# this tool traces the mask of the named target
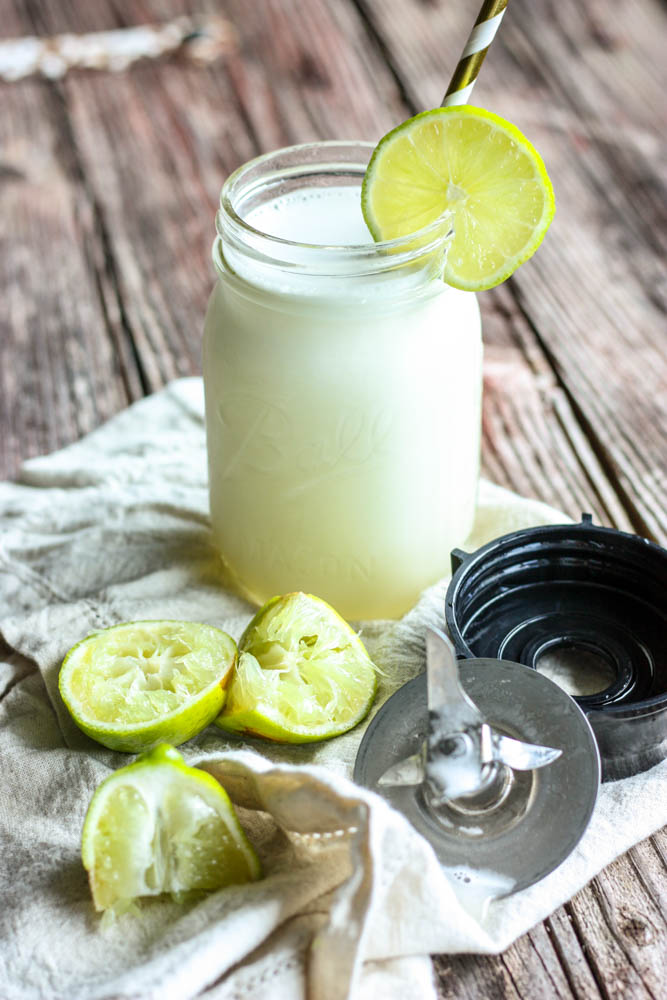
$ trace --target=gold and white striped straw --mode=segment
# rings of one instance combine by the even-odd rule
[[[459,105],[467,103],[484,58],[502,20],[508,0],[485,0],[463,51],[441,106]]]

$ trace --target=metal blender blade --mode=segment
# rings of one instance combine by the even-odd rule
[[[454,674],[429,680],[423,674],[404,686],[385,703],[371,722],[359,747],[354,774],[355,781],[381,794],[429,840],[442,864],[458,879],[473,883],[478,874],[491,887],[488,896],[506,895],[533,884],[558,866],[576,846],[588,823],[597,797],[600,769],[597,747],[588,721],[573,700],[544,676],[520,664],[494,659],[471,659],[464,662],[460,674],[454,661]],[[446,766],[444,778],[428,780],[430,745],[444,713],[429,706],[447,698],[444,714],[444,751],[460,752],[465,765],[460,772]],[[441,636],[428,642],[442,645],[439,652],[431,648],[429,655],[446,659]],[[465,736],[446,745],[452,734]],[[558,757],[551,747],[564,748]],[[519,770],[522,764],[529,764],[529,770]]]
[[[438,806],[461,797],[483,792],[487,805],[490,801],[491,785],[495,784],[499,798],[503,793],[509,777],[505,769],[528,770],[547,766],[561,755],[560,750],[524,742],[495,731],[485,720],[477,707],[461,686],[454,648],[449,639],[438,629],[426,629],[426,667],[428,706],[428,735],[419,753],[392,766],[378,779],[381,786],[413,784],[423,785],[422,791],[431,806]]]

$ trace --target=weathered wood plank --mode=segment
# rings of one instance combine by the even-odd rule
[[[518,998],[553,998],[557,1000],[571,1000],[573,996],[585,995],[573,992],[567,975],[549,937],[547,926],[543,924],[522,937],[514,946],[502,955],[482,959],[471,956],[438,957],[433,960],[438,979],[439,995],[442,999],[470,997],[476,1000],[489,997]],[[587,993],[587,1000],[594,1000],[595,993]]]
[[[567,998],[574,996],[566,974],[560,962],[558,954],[555,950],[546,926],[542,924],[523,936],[512,949],[501,956],[521,996],[526,997],[531,995]]]
[[[498,997],[504,1000],[521,1000],[521,995],[516,988],[501,956],[479,959],[469,956],[461,957],[455,956],[434,957],[434,967],[440,1000],[480,1000],[484,998]],[[552,1000],[548,992],[545,996]]]
[[[34,453],[52,450],[87,432],[122,407],[137,390],[136,375],[126,338],[117,337],[99,294],[108,281],[96,215],[68,143],[61,99],[51,85],[31,80],[5,94],[0,122],[0,281],[4,291],[0,299],[0,418],[4,431],[0,438],[0,464],[5,474],[12,474],[21,458]]]
[[[650,995],[659,996],[664,987],[665,968],[667,968],[667,923],[664,912],[664,885],[661,893],[663,906],[650,890],[644,878],[637,876],[646,870],[647,865],[637,864],[629,853],[617,860],[613,874],[606,870],[602,871],[595,881],[595,894],[599,907],[599,913],[608,931],[610,940],[617,942],[622,952],[622,961],[631,967],[641,980]],[[577,896],[572,902],[573,912],[577,912],[579,900]],[[623,888],[622,894],[618,890],[619,882]]]
[[[598,985],[588,960],[586,944],[579,939],[566,907],[561,907],[544,922],[545,927],[567,981],[574,996],[594,1000],[603,997],[604,984]],[[583,892],[589,892],[588,888]]]
[[[567,397],[545,357],[530,325],[506,288],[501,286],[493,296],[482,297],[483,322],[486,340],[483,421],[483,471],[492,479],[525,495],[538,497],[578,519],[584,510],[593,513],[597,522],[632,531],[632,525],[575,417]]]
[[[667,921],[667,857],[665,851],[667,844],[667,827],[649,840],[645,841],[628,851],[628,859],[634,870],[635,876],[641,883],[661,916],[663,921]]]
[[[344,11],[332,14],[325,5],[269,5],[263,10],[239,3],[228,5],[228,13],[241,27],[241,52],[228,58],[224,67],[209,71],[174,62],[140,66],[124,75],[73,74],[63,82],[75,146],[82,159],[106,228],[112,236],[117,298],[116,310],[131,331],[146,387],[153,390],[174,376],[199,370],[200,339],[205,303],[213,279],[209,258],[217,196],[223,179],[240,163],[264,149],[312,138],[333,128],[345,112],[349,135],[377,134],[403,113],[398,93],[386,107],[354,102],[357,90],[367,94],[371,78],[384,76],[388,88],[392,80],[378,58],[367,66],[348,43],[349,25]],[[76,28],[74,8],[54,10],[35,7],[32,31],[53,32]],[[159,12],[144,4],[140,14],[152,21]],[[182,4],[169,4],[168,14],[180,13]],[[90,31],[91,20],[84,20],[83,27]],[[106,19],[103,27],[117,26]]]
[[[635,880],[626,881],[619,869],[620,860],[612,869],[602,873],[585,891],[579,893],[565,908],[572,920],[575,931],[584,948],[592,972],[605,997],[611,1000],[624,1000],[628,998],[659,998],[664,985],[665,940],[664,931],[659,930],[640,916],[636,916],[626,903],[626,898],[637,884]],[[614,886],[609,894],[605,883]],[[617,922],[618,915],[624,918]]]

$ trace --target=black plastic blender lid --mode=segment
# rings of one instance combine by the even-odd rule
[[[613,679],[604,691],[574,698],[589,718],[598,739],[605,780],[640,772],[667,756],[667,550],[639,536],[593,525],[591,516],[585,513],[580,524],[548,525],[522,530],[500,537],[470,554],[457,550],[452,553],[453,577],[446,595],[446,620],[460,658],[488,657],[518,662],[534,668],[545,651],[568,647],[594,653],[610,667]]]

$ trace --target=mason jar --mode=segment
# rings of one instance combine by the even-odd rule
[[[482,345],[476,297],[446,286],[441,279],[451,229],[444,218],[408,238],[374,244],[363,221],[359,189],[373,146],[362,142],[320,142],[281,150],[248,162],[229,177],[222,190],[213,255],[217,278],[206,315],[203,358],[211,515],[214,538],[229,577],[240,592],[258,604],[277,594],[300,590],[322,597],[347,619],[394,618],[409,610],[423,589],[449,572],[450,550],[463,543],[473,524],[479,467]]]

